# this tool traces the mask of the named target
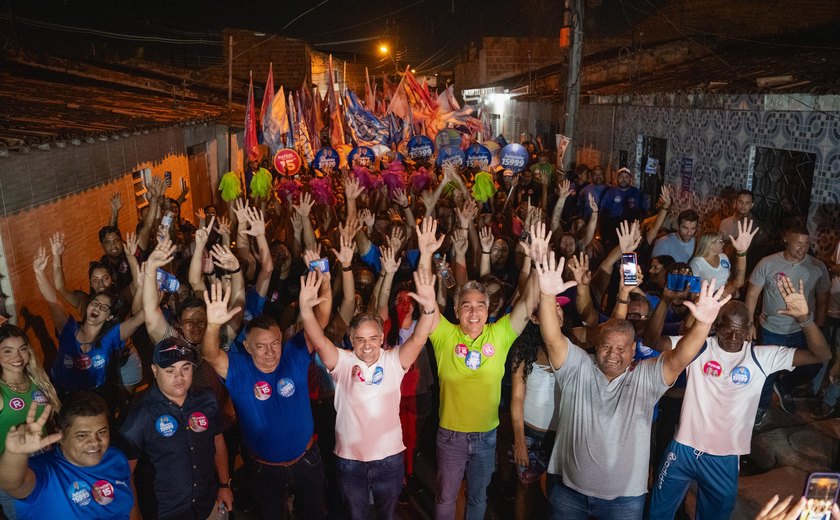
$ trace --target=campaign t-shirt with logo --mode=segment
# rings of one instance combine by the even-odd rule
[[[715,456],[749,454],[754,420],[766,375],[782,370],[792,370],[795,349],[778,346],[755,346],[747,341],[739,352],[726,352],[719,345],[717,337],[709,337],[698,356],[687,366],[688,380],[679,425],[674,441]]]
[[[336,439],[334,453],[341,458],[366,462],[380,460],[404,451],[399,413],[401,396],[400,387],[405,371],[400,364],[399,353],[401,346],[387,351],[381,348],[378,361],[369,367],[351,351],[338,349],[338,362],[330,374],[335,384],[335,398],[336,419],[335,428]]]
[[[232,351],[228,353],[229,365],[225,385],[232,398],[246,447],[255,457],[270,463],[288,462],[297,458],[303,454],[313,434],[314,426],[308,392],[308,370],[311,359],[302,330],[294,335],[283,345],[280,361],[276,369],[268,374],[258,370],[249,354]]]
[[[717,284],[711,290],[716,290],[727,283],[730,277],[731,269],[731,262],[726,254],[719,253],[719,264],[717,268],[713,267],[702,257],[696,257],[692,258],[689,265],[694,275],[699,277],[704,281],[710,281],[714,278]]]
[[[97,346],[91,345],[84,346],[90,348],[87,352],[83,352],[82,345],[76,338],[79,328],[78,322],[69,318],[58,335],[58,350],[52,369],[52,378],[56,386],[66,391],[91,390],[99,387],[105,384],[108,364],[112,356],[123,348],[124,343],[120,338],[120,324],[115,325],[102,336]]]
[[[15,510],[19,520],[41,520],[51,518],[66,520],[113,520],[128,519],[135,500],[131,487],[131,472],[125,455],[112,446],[105,453],[99,464],[85,467],[74,465],[65,458],[59,447],[29,459],[29,467],[34,472],[36,481],[32,493],[24,500],[15,500]]]
[[[8,432],[11,427],[26,423],[27,415],[30,407],[33,403],[40,407],[36,412],[36,421],[43,411],[43,405],[49,404],[46,394],[30,381],[30,389],[25,392],[17,392],[13,390],[5,384],[0,384],[0,398],[3,406],[0,412],[0,455],[5,449],[5,442]]]
[[[507,355],[517,335],[511,326],[509,313],[493,324],[485,325],[480,335],[474,340],[464,333],[458,325],[453,324],[442,316],[437,327],[432,331],[430,338],[435,352],[441,388],[440,427],[461,432],[487,432],[499,425],[498,411],[501,395],[501,380],[504,374]]]

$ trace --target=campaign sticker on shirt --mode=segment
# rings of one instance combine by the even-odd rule
[[[351,371],[351,378],[357,382],[365,382],[365,379],[360,366],[355,364]]]
[[[18,411],[23,409],[25,405],[25,404],[24,400],[18,397],[14,397],[9,401],[9,405],[11,409]]]
[[[732,370],[731,375],[731,379],[734,384],[739,385],[745,385],[749,383],[751,378],[750,372],[748,368],[744,366],[739,366]]]
[[[282,397],[289,397],[293,395],[295,391],[295,386],[293,382],[290,378],[281,378],[277,383],[277,387],[278,391]]]
[[[89,504],[92,497],[90,487],[87,483],[80,481],[74,481],[67,490],[68,498],[74,503],[79,506],[85,506]]]
[[[470,351],[467,355],[465,359],[465,365],[472,370],[476,370],[480,366],[481,360],[481,353],[478,351]]]
[[[617,204],[621,204],[622,200],[622,198],[620,195],[616,195],[614,198],[614,203]]]
[[[721,365],[717,361],[711,360],[704,364],[703,369],[703,373],[708,376],[718,377],[722,374],[722,369]]]
[[[495,353],[495,349],[493,345],[489,343],[485,343],[482,348],[481,351],[485,357],[492,357]]]
[[[93,368],[100,369],[104,367],[106,362],[104,356],[100,355],[97,354],[91,358]]]
[[[193,431],[198,433],[203,432],[207,430],[209,426],[209,422],[207,418],[203,413],[199,412],[195,412],[189,416],[188,421],[188,425],[189,429]]]
[[[627,202],[628,208],[633,209],[635,208],[635,198],[631,197],[632,198],[629,198]]]
[[[176,432],[178,427],[177,421],[173,417],[169,415],[163,415],[158,417],[155,423],[155,428],[159,434],[165,437],[169,437],[173,436]]]
[[[40,390],[34,390],[31,395],[33,402],[40,404],[48,404],[49,402],[47,396]]]
[[[74,363],[75,368],[79,370],[88,370],[92,366],[92,362],[91,357],[85,354],[81,354],[75,358]]]
[[[377,366],[374,371],[373,375],[371,379],[372,384],[378,385],[382,383],[384,374],[384,370],[381,366]]]
[[[107,480],[100,480],[95,482],[92,489],[93,499],[99,504],[104,506],[112,502],[114,498],[114,488]]]
[[[728,260],[726,259],[721,259],[720,262],[722,268],[728,269],[730,268],[730,264]]]
[[[253,391],[255,397],[259,400],[263,401],[269,399],[272,393],[272,389],[270,385],[266,382],[262,381],[258,381],[254,386]]]
[[[455,346],[455,352],[456,356],[461,357],[466,357],[468,352],[468,348],[465,344],[461,343]]]
[[[75,362],[73,357],[69,355],[65,355],[63,359],[63,365],[65,369],[70,369],[74,367],[75,366]]]

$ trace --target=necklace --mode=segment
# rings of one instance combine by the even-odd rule
[[[21,383],[10,383],[4,379],[0,378],[0,382],[1,382],[9,387],[14,391],[20,393],[25,392],[29,387],[29,381],[27,380]]]

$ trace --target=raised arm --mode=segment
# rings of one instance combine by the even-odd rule
[[[713,292],[715,279],[702,281],[701,289],[697,302],[686,300],[684,304],[695,318],[694,324],[679,341],[674,349],[661,354],[664,359],[662,367],[664,382],[671,386],[686,367],[698,354],[705,342],[721,307],[730,300],[732,296],[724,296],[724,287],[722,286]]]
[[[730,278],[726,283],[726,294],[734,294],[744,286],[745,280],[747,261],[747,252],[753,239],[758,232],[760,228],[753,229],[753,221],[745,219],[737,223],[737,237],[729,237],[736,252],[733,272],[731,273]]]
[[[190,261],[188,273],[188,279],[191,287],[196,296],[200,296],[206,289],[203,278],[203,271],[204,251],[215,221],[215,217],[211,217],[210,222],[205,225],[200,225],[195,232],[195,249]]]
[[[580,248],[583,249],[587,247],[592,241],[594,239],[597,228],[599,213],[599,207],[595,201],[593,194],[590,192],[588,195],[588,201],[591,211],[585,230],[584,235],[580,241]]]
[[[171,262],[175,251],[175,247],[169,238],[165,237],[150,254],[145,264],[143,286],[143,312],[146,328],[154,344],[163,340],[169,326],[159,306],[160,298],[156,277],[157,269],[161,268]]]
[[[147,199],[149,203],[146,215],[143,220],[140,232],[138,234],[138,243],[140,248],[145,251],[149,249],[151,235],[156,221],[158,217],[160,202],[164,192],[164,186],[163,179],[153,175],[151,179],[151,184],[148,188]]]
[[[529,274],[529,281],[525,284],[521,299],[514,306],[511,312],[510,322],[513,329],[517,334],[520,334],[528,322],[539,300],[539,295],[534,284],[534,273]],[[531,261],[542,258],[547,254],[550,249],[549,245],[551,237],[551,231],[547,231],[546,225],[542,222],[531,226],[531,243],[526,251],[529,255],[524,260],[530,270]]]
[[[479,276],[481,277],[485,276],[491,272],[491,253],[495,240],[492,230],[489,226],[485,226],[480,231],[479,236],[479,240],[481,251],[481,255],[479,265]]]
[[[229,309],[230,292],[226,292],[220,282],[213,282],[208,290],[203,294],[206,307],[207,327],[201,343],[202,357],[212,366],[214,370],[221,378],[226,379],[228,374],[229,360],[227,353],[220,348],[220,334],[223,326],[242,310],[237,307]]]
[[[321,295],[321,286],[324,280],[323,275],[318,271],[311,271],[306,275],[301,277],[301,288],[299,296],[300,317],[309,344],[318,354],[325,367],[330,371],[334,369],[339,359],[338,348],[324,335],[323,328],[316,317],[313,309],[325,301],[325,297]]]
[[[535,265],[539,279],[540,297],[539,311],[540,329],[545,343],[550,363],[555,370],[560,368],[567,358],[569,346],[567,337],[562,333],[560,321],[556,309],[556,296],[577,284],[573,281],[565,282],[562,277],[565,261],[562,257],[559,262],[555,260],[555,255],[552,251]]]
[[[452,231],[451,235],[453,255],[453,273],[458,286],[465,284],[468,280],[466,252],[468,248],[468,232],[464,229],[460,228]]]
[[[402,368],[408,370],[416,360],[426,342],[434,324],[439,320],[434,284],[436,278],[430,271],[420,270],[413,274],[416,292],[410,292],[409,296],[415,300],[420,307],[421,315],[411,336],[400,346],[399,357]],[[392,326],[399,326],[399,324],[392,324]]]
[[[357,218],[357,200],[363,191],[358,179],[353,176],[346,175],[344,185],[345,197],[347,213],[347,219],[353,218]]]
[[[56,329],[58,331],[62,330],[70,316],[59,301],[55,289],[47,277],[45,272],[48,261],[48,258],[44,247],[40,247],[33,260],[33,267],[40,292],[47,303]]]
[[[819,327],[815,322],[814,317],[808,306],[805,290],[804,280],[799,280],[798,290],[795,289],[790,278],[785,275],[780,275],[776,281],[776,285],[786,304],[786,308],[779,310],[778,314],[791,317],[801,326],[806,339],[808,349],[797,349],[794,354],[793,365],[796,366],[821,363],[829,360],[832,354],[825,337]]]
[[[653,244],[666,218],[671,206],[673,197],[672,188],[669,186],[662,186],[658,206],[659,208],[655,219],[653,223],[647,231],[645,235],[646,244]]]
[[[389,318],[389,303],[393,280],[395,274],[401,264],[401,259],[395,259],[394,250],[389,247],[382,248],[382,270],[380,276],[381,283],[379,285],[379,291],[376,299],[377,303],[377,312],[384,321]]]
[[[416,227],[418,246],[420,253],[418,264],[418,269],[424,269],[432,272],[432,260],[433,254],[442,246],[444,239],[444,235],[437,239],[437,220],[427,216]]]
[[[572,257],[569,264],[569,268],[572,273],[577,286],[577,294],[575,300],[576,308],[583,322],[588,325],[597,325],[599,320],[599,316],[592,303],[590,285],[592,277],[589,268],[589,256],[581,252],[579,257]]]
[[[116,192],[111,198],[110,201],[111,213],[108,225],[114,227],[118,227],[119,215],[120,210],[123,206],[123,203],[120,192]]]
[[[219,244],[215,244],[211,251],[211,256],[215,265],[226,272],[222,279],[230,282],[229,307],[235,307],[243,310],[245,303],[245,291],[244,276],[239,261],[229,248]],[[243,319],[243,314],[235,313],[228,323],[234,333],[239,330],[241,324]]]
[[[358,219],[365,227],[359,227],[355,237],[356,247],[360,255],[364,255],[368,253],[372,245],[368,233],[373,232],[375,221],[375,216],[370,209],[366,208],[358,212]]]
[[[405,190],[397,190],[394,195],[394,201],[400,208],[403,211],[405,219],[405,232],[407,240],[411,238],[414,231],[414,225],[416,221],[412,208]]]
[[[571,190],[571,184],[569,180],[561,180],[558,186],[558,199],[554,206],[551,217],[551,231],[555,232],[561,228],[561,218],[564,206]]]
[[[54,443],[59,442],[62,437],[61,432],[46,436],[46,423],[51,414],[52,407],[47,403],[37,420],[35,419],[39,405],[33,402],[28,411],[25,424],[10,427],[6,438],[5,449],[0,458],[0,488],[4,490],[14,498],[24,499],[30,495],[36,486],[36,477],[33,471],[28,467],[28,461],[30,456],[47,448]]]
[[[132,232],[127,232],[123,247],[129,270],[132,276],[132,283],[130,286],[131,294],[135,296],[139,282],[138,276],[139,270],[139,263],[135,255],[138,248],[138,238],[136,234]]]
[[[257,293],[264,298],[267,294],[269,285],[274,266],[268,243],[266,238],[265,225],[265,220],[263,212],[253,208],[249,208],[247,212],[248,226],[247,235],[255,237],[257,243],[260,259],[260,269],[254,287]]]
[[[340,239],[340,250],[332,250],[342,268],[342,283],[343,297],[338,312],[344,323],[349,324],[355,312],[355,284],[352,263],[355,247],[351,237],[341,234]],[[383,269],[385,269],[385,254],[383,250]],[[387,292],[385,298],[387,306]],[[390,281],[388,290],[390,291]]]
[[[241,199],[236,199],[233,204],[233,210],[235,215],[237,235],[236,242],[236,254],[238,258],[246,267],[245,278],[252,279],[256,269],[256,260],[251,251],[251,246],[248,233],[249,201]]]
[[[63,255],[65,251],[65,236],[63,232],[56,232],[50,238],[50,243],[53,261],[53,280],[55,288],[62,297],[75,309],[80,310],[85,300],[83,291],[70,291],[66,286],[63,270]]]

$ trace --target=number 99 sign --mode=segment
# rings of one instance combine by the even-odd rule
[[[275,169],[280,173],[291,176],[295,174],[300,170],[302,163],[300,156],[294,150],[288,149],[280,149],[275,155],[273,161]]]

